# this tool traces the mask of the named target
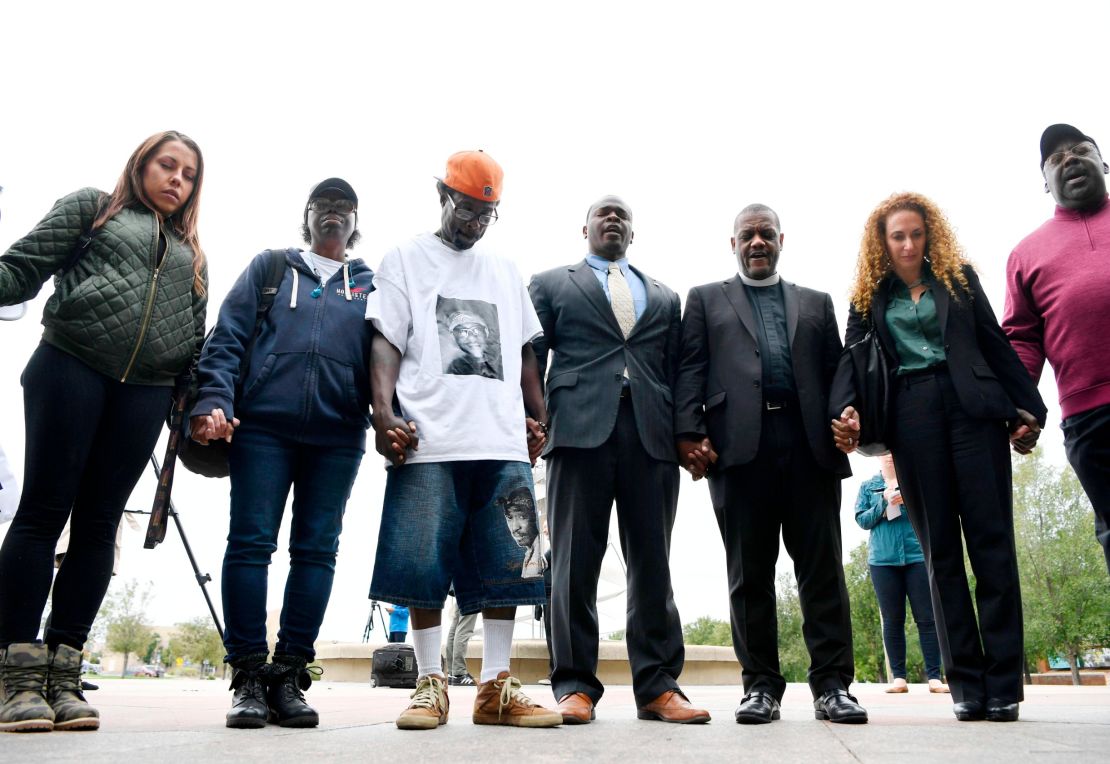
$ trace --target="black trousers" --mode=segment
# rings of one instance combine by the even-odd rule
[[[803,616],[803,634],[811,661],[807,677],[814,697],[829,689],[847,689],[854,676],[849,600],[843,572],[840,519],[840,479],[815,463],[796,405],[763,414],[760,444],[755,460],[709,476],[710,493],[725,547],[729,586],[733,646],[741,666],[745,692],[764,691],[781,700],[787,686],[779,665],[775,577],[780,535],[793,561]]]
[[[552,690],[557,699],[574,692],[584,692],[596,703],[605,690],[596,675],[599,631],[596,606],[598,579],[607,544],[612,506],[616,503],[621,547],[627,567],[627,615],[626,640],[636,701],[641,707],[668,690],[675,689],[685,660],[681,624],[674,602],[669,569],[669,545],[677,506],[678,464],[650,458],[640,442],[630,398],[621,402],[614,430],[604,445],[591,449],[556,448],[548,457],[547,482],[548,520],[552,551],[551,629],[554,658]]]
[[[1022,607],[1014,538],[1011,471],[1007,430],[1002,421],[971,418],[962,410],[947,370],[915,374],[897,381],[894,403],[895,419],[891,448],[901,490],[912,524],[923,547],[928,572],[943,662],[954,701],[998,699],[1005,702],[1022,701],[1023,637]],[[976,581],[974,608],[965,569],[963,540]]]
[[[1094,509],[1096,536],[1104,550],[1108,571],[1110,571],[1110,405],[1106,405],[1066,418],[1062,426],[1065,436],[1065,445],[1067,456]]]
[[[170,404],[171,388],[120,383],[97,372],[74,357],[42,343],[33,354],[23,374],[26,427],[25,476],[19,507],[0,549],[0,645],[35,641],[51,585],[55,548],[67,520],[72,516],[69,546],[53,585],[51,623],[44,638],[51,647],[62,643],[81,650],[111,579],[117,528],[126,503],[155,446]]]

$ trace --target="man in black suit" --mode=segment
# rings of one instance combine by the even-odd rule
[[[854,676],[849,605],[841,559],[840,480],[850,474],[846,458],[833,447],[828,434],[827,399],[842,347],[830,296],[780,280],[776,267],[784,239],[776,212],[763,205],[749,205],[735,219],[732,247],[740,265],[739,276],[693,288],[688,295],[682,329],[682,358],[675,389],[677,447],[680,461],[697,479],[707,474],[712,501],[726,549],[734,649],[742,666],[745,695],[735,715],[739,723],[765,723],[778,719],[785,683],[778,662],[775,575],[780,533],[794,564],[804,619],[803,631],[811,662],[808,675],[817,719],[862,724],[868,715],[846,691]]]
[[[625,253],[633,238],[632,214],[626,202],[609,195],[591,205],[583,231],[590,250],[585,260],[533,276],[529,290],[544,332],[534,343],[542,374],[552,353],[546,384],[549,419],[546,447],[548,514],[552,551],[552,621],[554,666],[551,683],[566,724],[590,722],[604,689],[596,674],[598,653],[597,588],[614,499],[627,568],[627,643],[639,718],[685,723],[709,721],[709,713],[692,707],[676,683],[685,660],[681,624],[673,599],[668,563],[670,537],[676,511],[679,479],[674,449],[672,387],[680,343],[680,304],[676,293],[629,265]]]

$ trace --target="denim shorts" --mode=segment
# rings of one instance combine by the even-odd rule
[[[545,600],[542,573],[533,565],[525,566],[525,557],[532,561],[542,549],[539,517],[536,511],[531,470],[526,462],[482,460],[410,464],[389,469],[380,531],[369,598],[416,608],[441,610],[452,584],[460,612],[465,615],[489,608],[542,604]]]

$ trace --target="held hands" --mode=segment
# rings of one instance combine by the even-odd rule
[[[193,440],[202,445],[208,445],[209,441],[223,439],[230,443],[233,437],[234,430],[240,425],[240,420],[233,417],[229,422],[221,408],[216,408],[209,414],[190,417],[190,436]]]
[[[842,412],[839,418],[832,420],[831,425],[835,447],[845,454],[849,454],[857,448],[860,429],[860,420],[858,412],[852,406],[848,406]]]
[[[406,455],[409,450],[414,451],[418,450],[419,439],[416,430],[415,422],[411,421],[407,422],[393,414],[389,409],[380,412],[375,412],[372,418],[375,435],[375,447],[378,453],[387,458],[394,467],[402,466],[406,460]]]
[[[530,463],[534,467],[546,443],[547,433],[547,426],[530,417],[525,417],[527,441]]]
[[[1010,432],[1009,436],[1013,450],[1019,454],[1026,455],[1032,452],[1035,447],[1041,431],[1039,424],[1034,416],[1021,408],[1017,409],[1018,418],[1010,423]]]
[[[676,449],[680,465],[690,473],[695,481],[705,477],[711,465],[717,463],[718,455],[708,437],[700,440],[688,439],[677,439],[676,444]]]

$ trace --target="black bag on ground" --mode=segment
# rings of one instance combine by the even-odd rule
[[[184,467],[193,473],[206,477],[220,478],[229,476],[228,456],[231,444],[222,439],[211,441],[205,446],[192,440],[188,434],[189,420],[187,415],[181,425],[186,429],[180,439],[178,458]],[[284,276],[287,249],[266,250],[269,260],[266,280],[260,291],[254,329],[243,352],[235,395],[236,402],[240,399],[241,386],[247,375],[254,343],[261,330],[262,324],[272,305]],[[187,390],[184,394],[188,396],[185,411],[190,412],[198,399],[197,380],[197,368],[190,369],[187,384]],[[211,329],[205,339],[206,346],[212,334]]]
[[[396,687],[414,689],[416,686],[418,670],[413,645],[392,643],[375,650],[372,655],[372,672],[370,680],[371,687]]]
[[[858,452],[866,456],[878,456],[889,452],[886,442],[889,435],[889,415],[891,391],[890,370],[876,332],[872,326],[863,338],[846,349],[851,359],[853,380],[857,403],[856,408],[860,418],[861,427],[858,440]]]

